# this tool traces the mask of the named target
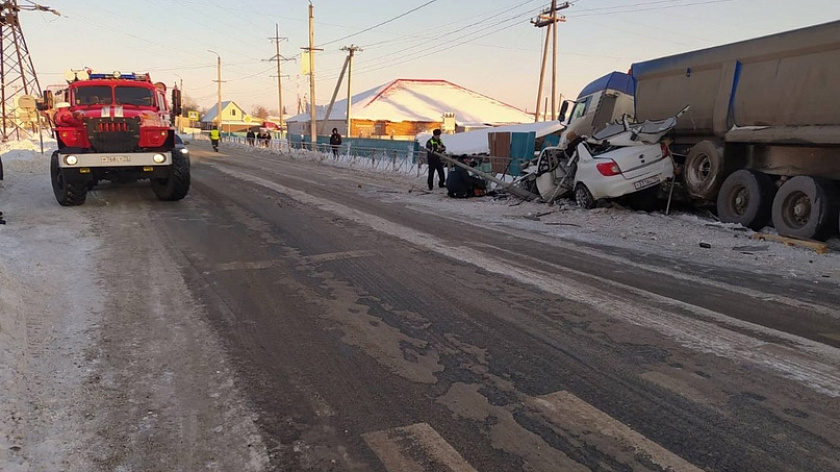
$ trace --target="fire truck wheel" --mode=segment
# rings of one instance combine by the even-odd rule
[[[161,179],[152,179],[151,183],[153,192],[159,200],[168,201],[175,201],[183,199],[188,193],[190,185],[190,164],[189,157],[177,150],[172,153],[172,162],[171,171],[169,177]]]
[[[61,206],[72,206],[84,204],[86,199],[87,185],[83,182],[74,182],[65,178],[58,163],[59,155],[57,150],[52,154],[50,166],[52,186],[56,200]]]

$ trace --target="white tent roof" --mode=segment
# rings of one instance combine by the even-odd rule
[[[442,113],[455,112],[455,122],[461,125],[492,125],[533,122],[533,116],[515,107],[444,80],[430,79],[398,79],[381,86],[352,96],[352,119],[379,120],[394,122],[410,121],[425,122],[442,121]],[[346,120],[346,99],[335,102],[329,120]],[[288,122],[309,122],[309,112],[288,118]],[[327,106],[318,106],[316,110],[318,120],[325,120]]]

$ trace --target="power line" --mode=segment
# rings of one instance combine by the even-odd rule
[[[365,62],[386,63],[386,65],[372,69],[363,67],[359,73],[363,74],[388,68],[409,62],[460,46],[470,42],[502,31],[518,25],[521,20],[532,15],[531,9],[526,13],[518,12],[513,15],[490,24],[486,25],[487,19],[482,19],[464,27],[438,36],[435,41],[435,45],[430,48],[428,44],[415,45],[384,55],[372,58]],[[420,55],[408,56],[402,54],[419,48],[426,48],[426,52]],[[480,30],[464,33],[452,39],[448,38],[475,26],[481,26]],[[504,11],[510,11],[534,1],[529,0]],[[401,55],[402,60],[389,60],[392,56]],[[493,28],[506,24],[508,25],[495,29]]]
[[[390,19],[370,27],[343,37],[322,44],[317,47],[322,47],[326,45],[332,44],[352,37],[372,30],[406,16],[433,3],[437,2],[439,0],[430,0],[425,3],[419,6],[405,12]]]

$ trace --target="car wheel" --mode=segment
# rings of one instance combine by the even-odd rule
[[[693,197],[706,200],[713,200],[725,176],[722,148],[709,141],[702,141],[691,148],[686,158],[684,173],[684,179],[688,193]]]
[[[595,208],[596,202],[589,189],[582,183],[578,183],[575,189],[575,200],[578,206],[586,209],[590,209]]]
[[[776,191],[775,185],[769,175],[757,171],[742,169],[731,174],[723,183],[719,192],[716,204],[718,217],[724,223],[737,223],[757,231],[768,225],[770,221],[774,195]]]
[[[804,239],[826,240],[838,227],[838,191],[834,183],[827,179],[808,176],[796,176],[784,183],[778,191],[774,199],[772,209],[772,222],[780,235]]]

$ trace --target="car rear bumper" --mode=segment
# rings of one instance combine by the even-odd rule
[[[656,163],[649,166],[644,174],[634,176],[632,179],[628,179],[623,175],[617,175],[609,177],[605,177],[596,185],[587,185],[591,192],[594,198],[616,198],[656,186],[673,177],[674,173],[673,164],[671,159],[662,159]]]

